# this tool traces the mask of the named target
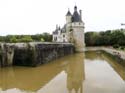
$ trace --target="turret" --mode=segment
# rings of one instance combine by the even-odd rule
[[[76,52],[83,52],[84,50],[85,43],[84,42],[84,24],[82,20],[82,11],[80,10],[78,14],[77,7],[76,5],[74,8],[74,12],[72,18],[72,24],[73,38],[74,43]]]
[[[82,19],[82,10],[79,10],[80,16],[81,21]]]
[[[66,23],[71,23],[72,21],[72,15],[69,9],[68,10],[68,11],[66,15]]]

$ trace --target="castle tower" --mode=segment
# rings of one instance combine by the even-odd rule
[[[72,15],[69,9],[68,10],[68,11],[66,15],[66,22],[67,24],[72,22],[71,18],[72,20]]]
[[[80,13],[78,13],[77,8],[77,6],[74,7],[74,12],[72,16],[72,24],[73,38],[73,42],[75,46],[76,52],[83,52],[84,50],[85,45],[84,40],[84,22],[82,20],[82,13],[80,9]]]

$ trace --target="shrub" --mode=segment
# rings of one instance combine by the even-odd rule
[[[113,48],[119,48],[119,46],[120,45],[117,44],[113,45]]]
[[[125,47],[123,46],[121,46],[120,49],[124,50]]]

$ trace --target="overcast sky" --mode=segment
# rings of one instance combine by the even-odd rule
[[[0,0],[0,35],[17,34],[39,34],[45,32],[47,32],[52,33],[52,32],[55,28],[56,24],[58,24],[62,27],[65,23],[65,16],[68,10],[69,7],[72,14],[73,13],[73,9],[76,2],[77,7],[82,10],[82,14],[83,20],[85,23],[85,31],[99,31],[111,29],[117,29],[121,28],[120,22],[121,23],[125,23],[125,0]]]

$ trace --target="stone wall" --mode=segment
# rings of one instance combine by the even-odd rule
[[[4,43],[0,44],[0,67],[10,66],[11,65],[28,66],[37,66],[41,64],[47,63],[53,60],[66,55],[74,53],[74,46],[70,43]]]
[[[116,59],[119,63],[123,63],[121,64],[125,66],[125,52],[123,51],[118,50],[113,48],[114,47],[87,47],[86,46],[85,51],[96,51],[100,50],[108,54],[113,57],[115,58],[113,59]]]

